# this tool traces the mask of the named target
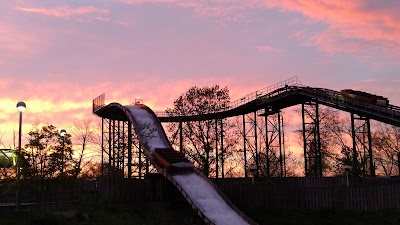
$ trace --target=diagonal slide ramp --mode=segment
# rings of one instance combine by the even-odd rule
[[[162,174],[179,190],[199,216],[204,220],[206,224],[225,225],[243,225],[247,224],[252,225],[256,224],[233,205],[227,197],[206,177],[192,169],[180,171],[169,171],[161,167],[151,154],[157,148],[173,148],[167,138],[163,128],[158,118],[151,109],[144,105],[138,104],[137,105],[123,106],[117,103],[112,103],[102,108],[105,110],[113,110],[118,109],[123,111],[134,126],[140,140],[144,147],[147,157],[149,157],[156,168]]]

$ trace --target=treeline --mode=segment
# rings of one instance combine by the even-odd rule
[[[346,113],[327,107],[319,106],[319,130],[321,155],[317,155],[312,151],[307,152],[308,163],[305,169],[304,155],[300,157],[288,148],[287,141],[290,137],[291,143],[298,142],[303,149],[303,128],[301,124],[293,124],[293,119],[296,114],[301,118],[301,110],[297,109],[289,112],[281,112],[280,118],[275,115],[268,116],[268,121],[257,113],[245,116],[252,124],[247,124],[242,117],[187,122],[181,123],[170,123],[165,125],[168,136],[176,150],[182,150],[186,155],[203,174],[210,177],[242,177],[249,174],[246,166],[253,164],[258,164],[258,171],[257,176],[263,177],[270,176],[275,177],[298,176],[318,176],[318,170],[322,171],[322,176],[335,176],[344,174],[343,166],[347,165],[356,166],[350,171],[350,175],[357,176],[369,176],[369,165],[367,148],[364,143],[366,138],[363,125],[354,125],[359,129],[356,135],[357,142],[355,150],[353,146],[350,116]],[[27,178],[39,177],[43,179],[51,179],[61,177],[69,177],[74,178],[81,177],[93,179],[101,174],[101,128],[95,119],[85,119],[74,123],[67,131],[66,135],[61,136],[59,129],[52,125],[39,126],[33,125],[31,131],[24,137],[27,141],[22,150],[23,154],[29,165],[22,168],[22,177]],[[165,111],[171,115],[187,115],[215,113],[225,109],[230,103],[229,88],[216,85],[209,87],[193,87],[182,94],[174,101],[173,106]],[[389,176],[394,176],[399,174],[400,128],[393,126],[373,122],[371,135],[373,160],[376,175]],[[1,176],[10,178],[15,177],[15,170],[8,168],[1,168]],[[107,152],[102,152],[105,154],[103,172],[113,171],[107,167]],[[312,108],[308,108],[309,118],[316,118],[316,111]],[[312,134],[316,128],[312,126],[305,126],[305,133]],[[294,131],[289,131],[283,128],[289,126],[298,126]],[[137,167],[144,166],[144,162],[135,162],[131,163]],[[317,143],[310,142],[308,148],[316,149]],[[281,137],[278,136],[277,127],[281,126]],[[266,125],[277,129],[265,130]],[[276,143],[280,137],[283,147]],[[122,158],[127,161],[127,152]],[[122,173],[127,173],[123,166]],[[182,135],[182,146],[179,140]],[[253,137],[243,139],[247,135]],[[320,156],[321,162],[316,160]],[[138,171],[133,169],[133,174]]]
[[[386,176],[397,176],[399,172],[400,142],[400,128],[376,122],[371,123],[371,140],[373,165],[370,167],[368,139],[365,122],[361,119],[355,121],[355,130],[352,134],[350,114],[328,107],[318,106],[318,117],[320,142],[315,141],[316,137],[307,143],[307,165],[305,169],[304,156],[299,157],[285,147],[285,141],[289,135],[292,140],[296,139],[300,146],[304,149],[303,132],[302,124],[293,124],[292,119],[297,114],[301,119],[302,113],[300,108],[279,117],[272,115],[266,121],[265,117],[248,115],[250,122],[257,125],[247,124],[244,118],[231,118],[202,121],[185,122],[180,125],[176,123],[167,124],[167,128],[170,138],[176,149],[180,149],[180,135],[183,142],[183,151],[188,157],[203,174],[214,177],[241,177],[248,173],[244,165],[258,164],[258,176],[319,176],[319,169],[323,176],[336,176],[345,174],[343,166],[351,165],[350,176],[371,176],[370,168],[375,170],[377,175]],[[176,99],[172,108],[165,110],[170,115],[187,115],[216,113],[225,109],[230,104],[229,90],[216,85],[211,87],[192,87]],[[307,135],[316,135],[316,127],[309,118],[304,132]],[[310,119],[317,120],[315,107],[309,106],[306,110]],[[293,132],[289,133],[282,128],[288,125],[299,127]],[[265,132],[266,122],[268,126],[276,128]],[[278,138],[282,138],[280,148],[277,142]],[[355,135],[355,141],[353,149],[352,135]],[[244,126],[252,126],[253,132]],[[280,127],[281,137],[276,132]],[[315,152],[319,145],[320,153]],[[251,138],[244,138],[247,134]],[[270,151],[266,151],[268,144]]]

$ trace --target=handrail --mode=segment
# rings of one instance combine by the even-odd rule
[[[366,115],[370,115],[376,118],[381,118],[386,121],[388,118],[391,124],[397,124],[400,116],[400,107],[390,104],[386,107],[360,101],[355,99],[343,98],[340,92],[328,89],[311,87],[302,85],[297,77],[293,77],[249,94],[239,99],[229,103],[226,107],[214,112],[205,113],[204,115],[211,114],[222,113],[252,103],[259,105],[263,105],[268,104],[269,101],[273,101],[275,97],[289,95],[294,91],[299,94],[308,96],[327,103],[328,105],[332,104],[338,106],[341,110],[348,111],[346,108],[350,108]],[[171,114],[164,111],[162,112],[155,112],[156,116],[160,118],[188,117],[193,116],[199,116],[195,112],[185,115]],[[97,111],[104,107],[104,98],[105,94],[103,94],[93,100],[93,112]],[[137,100],[135,100],[135,105]]]
[[[323,97],[330,101],[341,104],[344,106],[348,107],[350,106],[355,108],[356,109],[366,111],[369,113],[387,117],[399,117],[400,115],[400,108],[392,105],[389,106],[391,107],[385,107],[365,102],[359,101],[355,99],[344,98],[340,99],[340,92],[335,91],[327,89],[322,89],[316,88],[306,87],[302,89],[300,89],[304,92],[312,93],[313,95]]]
[[[94,99],[93,98],[92,111],[94,113],[98,110],[104,107],[105,105],[105,93],[102,94]]]
[[[277,83],[261,89],[251,93],[241,98],[229,103],[226,107],[222,108],[214,113],[225,111],[235,108],[239,107],[255,100],[260,97],[279,89],[282,88],[289,86],[302,86],[301,82],[300,81],[296,75],[295,77],[293,77]],[[182,116],[177,114],[176,115],[167,113],[168,112],[163,111],[159,111],[154,113],[159,117],[167,117]],[[185,115],[186,116],[198,115],[194,113],[192,113]]]
[[[384,123],[389,123],[393,125],[400,126],[400,107],[398,106],[390,105],[386,107],[357,100],[358,99],[351,99],[343,97],[340,92],[323,88],[318,88],[300,85],[298,84],[290,86],[284,85],[282,88],[282,82],[281,85],[274,85],[264,89],[255,92],[242,98],[238,101],[233,102],[230,106],[217,112],[208,113],[211,114],[225,112],[232,109],[243,106],[250,103],[254,106],[268,105],[269,102],[277,100],[277,98],[287,96],[291,94],[299,94],[305,97],[307,96],[315,100],[323,102],[328,106],[339,107],[339,109],[350,112],[360,113],[368,116],[368,115],[372,116],[371,119],[376,119],[380,121],[387,121]],[[169,118],[178,117],[184,117],[197,116],[197,114],[189,115],[173,115],[163,112],[156,115],[159,117]]]

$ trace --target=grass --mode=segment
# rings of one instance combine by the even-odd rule
[[[400,212],[389,211],[370,213],[338,212],[328,211],[312,212],[280,210],[269,211],[261,210],[259,211],[252,211],[247,213],[247,215],[260,224],[291,225],[400,225]]]
[[[162,202],[130,203],[116,203],[103,202],[99,203],[74,203],[55,206],[47,206],[41,217],[40,210],[35,208],[18,213],[16,212],[0,212],[0,224],[3,225],[130,225],[136,224],[151,225],[155,224],[164,225],[176,225],[180,224],[184,225],[195,224],[200,221],[195,215],[192,209],[183,204],[173,205],[169,203]]]
[[[18,213],[14,212],[0,212],[0,224],[3,225],[128,225],[132,224],[139,225],[201,225],[200,219],[195,214],[188,204],[180,202],[138,202],[130,203],[91,202],[87,203],[79,203],[61,204],[57,206],[47,206],[40,217],[39,209],[35,208]],[[355,213],[345,212],[337,213],[330,211],[312,212],[308,212],[281,210],[268,211],[264,210],[253,210],[245,213],[260,225],[266,224],[283,225],[388,225],[400,225],[400,212]]]

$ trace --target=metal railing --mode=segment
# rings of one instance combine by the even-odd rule
[[[220,112],[225,111],[236,108],[240,106],[244,105],[261,97],[276,90],[289,86],[302,86],[301,82],[300,81],[297,76],[293,77],[275,84],[256,91],[245,96],[232,102],[231,102],[226,106],[215,112]],[[160,112],[155,112],[158,117],[168,117],[181,116],[177,114],[176,115],[167,113],[164,111],[158,111]],[[196,115],[195,113],[186,115],[184,116]]]
[[[93,100],[93,104],[92,108],[93,112],[92,110],[93,113],[101,108],[103,108],[105,105],[105,93],[103,93],[103,94],[99,96],[94,99]]]
[[[323,89],[307,87],[304,87],[301,91],[310,93],[316,96],[325,98],[327,101],[334,102],[341,105],[345,107],[355,107],[353,108],[364,111],[367,113],[374,114],[378,116],[383,116],[389,118],[400,117],[400,111],[398,106],[396,109],[396,106],[390,105],[387,107],[382,106],[361,101],[354,99],[346,98],[342,97],[340,92],[335,91],[327,89]]]

